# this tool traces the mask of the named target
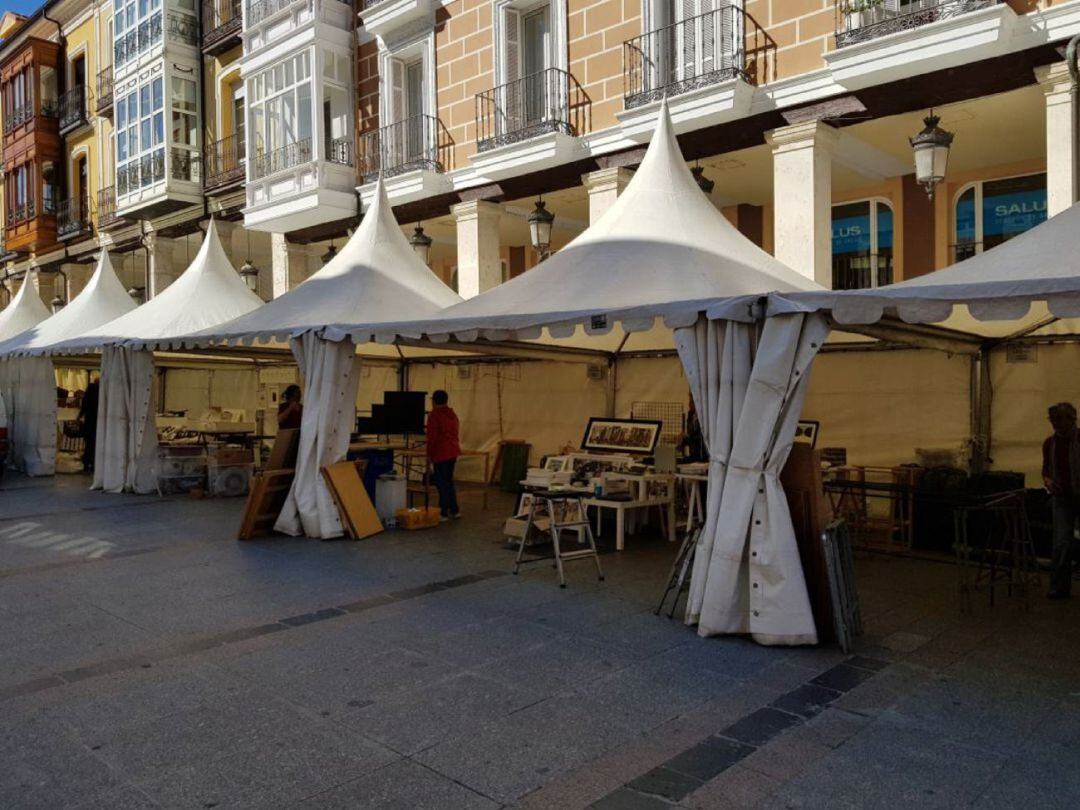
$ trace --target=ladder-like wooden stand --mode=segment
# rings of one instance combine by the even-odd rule
[[[561,587],[566,588],[563,563],[567,561],[592,557],[595,561],[599,581],[603,581],[604,577],[590,524],[587,518],[584,500],[588,493],[542,490],[534,492],[516,559],[513,574],[518,574],[520,566],[524,563],[546,560],[554,558]],[[553,554],[524,559],[524,554],[530,531],[545,512],[553,546]],[[560,543],[560,532],[565,529],[584,530],[588,548],[566,552],[562,551]]]

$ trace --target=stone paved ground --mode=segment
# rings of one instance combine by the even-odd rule
[[[389,533],[362,543],[278,539],[241,544],[232,540],[241,503],[113,496],[87,492],[85,478],[32,481],[9,476],[0,489],[0,807],[138,808],[142,807],[557,808],[901,807],[1080,807],[1080,603],[1036,602],[1026,614],[1005,598],[993,609],[978,595],[973,617],[958,614],[952,566],[898,559],[860,559],[858,576],[868,631],[855,658],[833,649],[766,649],[742,640],[699,639],[691,630],[650,613],[673,549],[662,543],[631,539],[626,553],[603,556],[608,581],[597,584],[586,562],[572,565],[569,589],[560,590],[545,563],[510,577],[511,556],[495,540],[508,504],[494,492],[488,513],[470,498],[467,520],[424,532]]]

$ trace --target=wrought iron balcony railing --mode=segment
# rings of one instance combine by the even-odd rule
[[[832,285],[835,290],[867,289],[892,283],[892,272],[891,257],[884,254],[872,254],[867,252],[860,254],[847,254],[842,261],[834,261],[832,276]]]
[[[190,150],[173,147],[170,154],[170,176],[174,179],[190,182],[201,183],[202,179],[201,161],[199,153]]]
[[[202,46],[204,51],[214,53],[228,46],[233,38],[239,36],[242,22],[242,5],[241,0],[204,0],[202,7]]]
[[[141,21],[138,25],[116,39],[114,43],[114,66],[121,66],[160,43],[162,39],[164,29],[162,12],[158,11],[151,16]]]
[[[92,227],[89,206],[89,202],[76,197],[76,199],[60,201],[57,212],[57,238],[62,240],[92,233]]]
[[[61,95],[59,99],[59,130],[61,134],[68,132],[88,123],[87,108],[87,88],[83,86],[78,86],[72,88]]]
[[[34,110],[32,102],[27,102],[23,104],[14,106],[11,115],[6,117],[3,123],[3,130],[6,135],[16,128],[21,126],[34,117]]]
[[[905,0],[839,0],[835,6],[836,22],[836,44],[838,48],[872,40],[891,34],[917,28],[936,21],[955,17],[973,11],[998,5],[1002,0]]]
[[[167,15],[166,23],[167,35],[170,41],[191,45],[196,45],[198,41],[199,20],[195,17],[184,14],[176,13],[169,11]]]
[[[258,0],[258,2],[249,3],[248,8],[248,24],[253,25],[279,12],[286,8],[294,2],[294,0]]]
[[[625,42],[623,52],[624,86],[624,102],[627,109],[654,102],[665,96],[672,96],[738,78],[752,84],[768,81],[773,74],[776,44],[751,16],[733,5],[724,6],[646,33]]]
[[[205,168],[204,189],[208,191],[220,189],[239,182],[243,182],[245,178],[245,140],[237,135],[232,135],[207,145],[205,152]]]
[[[116,215],[116,186],[109,187],[99,190],[97,200],[98,226],[99,230],[107,230],[118,225],[124,224],[126,221]]]
[[[7,213],[7,226],[10,227],[33,219],[36,215],[35,201],[31,199],[21,204],[13,206]]]
[[[96,113],[102,114],[113,107],[113,93],[114,89],[113,74],[113,69],[111,65],[101,70],[98,74],[97,79],[97,92]]]
[[[339,138],[326,140],[325,158],[328,162],[350,167],[354,166],[354,145],[351,138]]]
[[[308,138],[284,146],[269,152],[260,153],[254,157],[251,175],[252,179],[258,179],[313,161],[312,140]]]
[[[422,169],[440,172],[444,170],[440,152],[440,143],[443,126],[437,117],[426,115],[417,115],[361,135],[358,155],[360,172],[364,178],[374,178],[381,172],[385,178],[415,170]]]
[[[123,196],[165,179],[165,154],[164,149],[160,149],[153,153],[144,155],[117,168],[117,177],[116,192],[118,196]]]
[[[556,68],[549,68],[476,95],[477,148],[480,152],[554,132],[580,136],[586,130],[589,111],[589,101],[574,77],[566,71]]]

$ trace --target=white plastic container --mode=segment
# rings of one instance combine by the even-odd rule
[[[380,519],[387,525],[392,521],[396,521],[396,514],[398,510],[407,508],[407,482],[405,476],[388,474],[379,477],[376,482],[376,489],[375,508]]]

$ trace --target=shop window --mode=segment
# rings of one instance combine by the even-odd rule
[[[976,182],[965,189],[957,196],[954,214],[953,261],[960,261],[1003,243],[1045,221],[1047,217],[1046,173],[1038,173],[1016,177]]]
[[[868,200],[832,206],[832,285],[834,289],[859,289],[875,287],[891,283],[893,279],[893,242],[894,238],[893,211],[887,202],[876,200]]]

